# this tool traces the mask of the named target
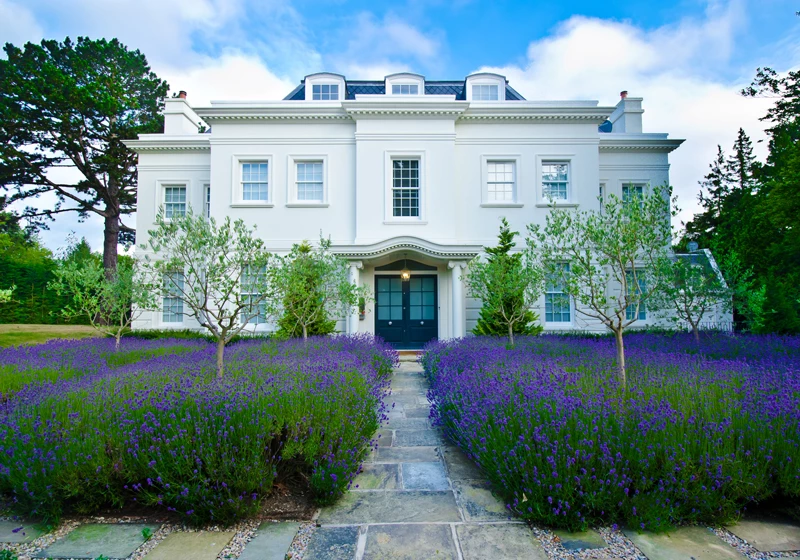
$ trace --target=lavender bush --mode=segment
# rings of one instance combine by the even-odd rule
[[[216,378],[215,347],[205,342],[190,354],[166,354],[138,363],[111,368],[99,357],[92,373],[51,383],[30,385],[6,401],[0,422],[0,490],[11,499],[11,508],[18,514],[54,520],[68,512],[88,513],[104,507],[121,507],[135,504],[174,511],[190,523],[227,523],[256,512],[279,473],[289,469],[308,476],[313,493],[321,503],[332,501],[348,487],[384,414],[381,396],[388,390],[388,375],[397,356],[390,348],[368,337],[339,337],[280,342],[258,340],[238,342],[230,347],[228,373],[222,380]]]
[[[429,345],[422,361],[431,382],[432,415],[456,444],[477,463],[513,512],[533,522],[572,529],[603,523],[618,523],[649,530],[662,530],[681,523],[720,523],[734,518],[745,506],[770,498],[796,505],[800,499],[800,337],[718,335],[705,337],[699,347],[689,335],[626,335],[630,379],[625,390],[615,380],[614,339],[547,336],[522,338],[514,349],[506,349],[503,340],[482,337]]]

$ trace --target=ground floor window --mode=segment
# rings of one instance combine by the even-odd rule
[[[162,304],[162,321],[165,323],[181,323],[183,320],[183,301],[181,297],[184,287],[184,276],[182,272],[171,272],[164,275],[164,285],[165,293]]]
[[[630,294],[638,299],[645,289],[645,280],[641,273],[634,274],[634,271],[626,271],[626,278],[627,286]],[[629,305],[626,309],[626,320],[646,320],[647,316],[645,302],[640,300],[638,303],[638,311],[636,303]]]
[[[571,320],[571,307],[569,298],[565,291],[564,280],[564,275],[569,272],[569,263],[559,263],[560,271],[548,278],[545,291],[545,323],[569,323]]]

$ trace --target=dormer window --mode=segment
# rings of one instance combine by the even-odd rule
[[[466,100],[480,102],[501,101],[505,101],[506,85],[506,81],[505,77],[497,74],[489,73],[479,73],[466,77]]]
[[[419,88],[418,84],[392,84],[392,95],[419,95]]]
[[[324,101],[329,100],[339,100],[339,84],[312,84],[312,100],[320,100]]]
[[[476,101],[495,101],[499,100],[499,87],[495,84],[474,84],[472,87],[472,99]]]

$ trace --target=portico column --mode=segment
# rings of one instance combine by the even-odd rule
[[[350,280],[357,288],[360,284],[359,279],[360,275],[359,270],[364,267],[362,261],[350,261]],[[356,334],[359,330],[359,311],[356,305],[349,318],[349,334]]]
[[[464,317],[463,315],[464,301],[463,289],[461,276],[466,263],[457,261],[449,261],[448,266],[451,270],[451,297],[452,323],[451,338],[459,338],[464,336]]]

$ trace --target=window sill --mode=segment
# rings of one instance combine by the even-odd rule
[[[484,208],[521,208],[525,205],[523,203],[505,202],[490,202],[486,203],[482,203],[480,206]]]
[[[247,202],[238,202],[230,204],[230,207],[235,208],[270,208],[274,207],[274,203],[262,202],[255,202],[251,203]]]
[[[416,220],[394,220],[390,221],[386,220],[382,223],[385,225],[427,225],[428,221]]]
[[[285,205],[288,208],[325,208],[329,207],[329,203],[313,202],[306,203],[300,202],[292,202]]]
[[[555,202],[551,203],[537,203],[535,206],[538,208],[576,208],[579,206],[577,203],[565,202]]]

